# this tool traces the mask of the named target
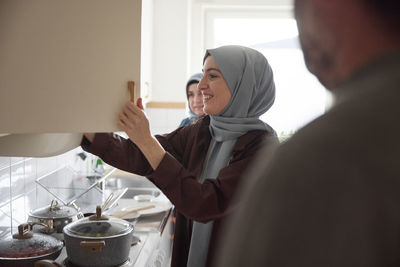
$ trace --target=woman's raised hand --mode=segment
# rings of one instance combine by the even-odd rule
[[[131,140],[133,142],[137,145],[144,155],[154,170],[156,169],[161,161],[165,154],[165,150],[151,134],[148,120],[143,110],[142,99],[138,98],[136,106],[132,101],[128,101],[123,110],[120,114],[118,123],[118,127],[125,132]]]
[[[140,147],[142,143],[151,138],[151,135],[149,127],[149,123],[147,118],[143,110],[142,99],[138,98],[136,106],[131,100],[127,102],[119,116],[118,127],[125,132],[126,132],[129,137],[134,143]]]

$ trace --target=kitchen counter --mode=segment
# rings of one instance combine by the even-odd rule
[[[135,227],[134,234],[146,235],[146,240],[133,266],[140,267],[169,267],[172,253],[174,227],[172,210],[173,206],[165,196],[162,193],[149,203],[147,204],[161,204],[162,208],[169,207],[164,211],[159,213],[143,215],[138,218],[134,225]],[[119,206],[129,205],[126,199],[121,199],[117,202]]]
[[[172,248],[174,228],[174,224],[172,218],[172,209],[166,212],[162,222],[160,220],[159,229],[160,230],[147,232],[148,234],[145,246],[143,248],[134,266],[141,267],[141,266],[156,267],[168,267],[170,264],[172,252]],[[139,231],[144,228],[140,228],[140,221],[136,229]],[[145,223],[148,224],[147,218]]]

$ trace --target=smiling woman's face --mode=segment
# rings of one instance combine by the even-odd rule
[[[203,68],[204,73],[203,77],[198,85],[198,87],[201,91],[203,95],[204,112],[209,115],[217,115],[221,113],[228,104],[232,96],[229,88],[212,56],[208,56],[205,61]]]
[[[204,107],[203,103],[203,99],[202,94],[198,87],[198,83],[193,83],[188,86],[188,100],[190,108],[196,115],[200,116],[204,115],[203,107]]]

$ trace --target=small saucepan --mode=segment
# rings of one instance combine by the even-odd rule
[[[45,224],[47,227],[43,228],[43,232],[48,233],[63,233],[63,228],[68,224],[81,218],[83,218],[83,214],[79,210],[79,209],[76,205],[72,204],[72,206],[59,205],[56,200],[52,200],[51,205],[47,206],[34,210],[29,213],[28,222],[33,222]]]
[[[22,224],[18,226],[18,233],[1,240],[0,241],[0,266],[21,267],[29,267],[34,266],[34,262],[44,259],[56,259],[59,255],[63,247],[63,242],[58,240],[52,236],[40,233],[34,233],[30,231],[32,226],[31,224]]]

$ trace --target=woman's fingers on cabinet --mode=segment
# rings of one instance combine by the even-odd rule
[[[142,101],[142,98],[138,98],[137,101],[137,105],[141,110],[145,110],[144,109]]]
[[[132,101],[128,101],[126,105],[125,106],[126,109],[133,113],[137,115],[139,115],[143,114],[143,112],[141,108],[133,103]]]
[[[133,115],[129,115],[123,111],[123,112],[120,113],[120,119],[119,121],[123,124],[126,129],[129,129],[134,127],[135,121],[133,117]]]

